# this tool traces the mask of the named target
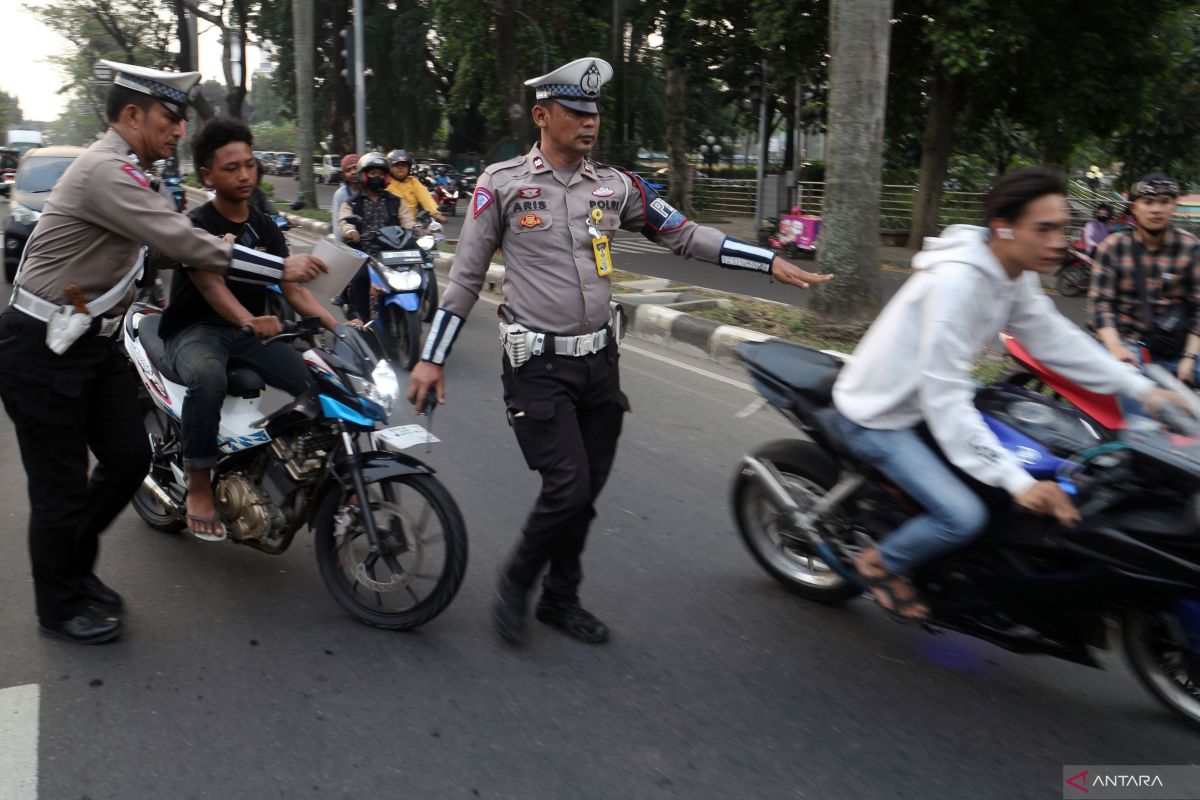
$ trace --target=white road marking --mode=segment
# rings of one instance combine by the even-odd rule
[[[38,800],[38,755],[40,687],[35,683],[0,690],[0,798],[7,800]]]
[[[672,365],[679,368],[753,393],[757,393],[756,389],[749,384],[729,378],[659,354],[644,350],[629,343],[629,339],[624,339],[621,345],[622,351],[635,353],[648,358]]]

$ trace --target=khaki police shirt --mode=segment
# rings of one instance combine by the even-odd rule
[[[56,304],[68,303],[64,287],[75,282],[89,302],[117,284],[139,257],[143,243],[175,262],[185,262],[191,267],[223,274],[231,262],[231,245],[195,227],[185,215],[176,212],[169,196],[154,192],[131,156],[131,148],[121,135],[112,129],[74,160],[55,186],[27,245],[18,283],[23,289]],[[126,298],[109,313],[115,314],[126,309],[136,291],[131,287]]]
[[[515,321],[532,330],[563,335],[594,333],[610,322],[610,279],[598,275],[589,224],[612,240],[618,228],[635,231],[685,257],[718,263],[725,233],[686,220],[668,230],[656,231],[646,224],[645,195],[628,173],[586,159],[567,184],[562,181],[535,145],[526,156],[489,166],[481,176],[470,204],[441,308],[465,318],[477,300],[493,254],[498,247],[505,261],[504,300]],[[593,223],[590,213],[597,207],[604,214],[599,223]],[[621,268],[619,253],[614,259],[614,268]]]

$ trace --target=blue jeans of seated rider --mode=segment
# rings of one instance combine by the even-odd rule
[[[1131,415],[1146,416],[1151,416],[1143,405],[1134,399],[1123,396],[1118,396],[1118,404],[1123,416],[1127,417]],[[1172,359],[1159,359],[1154,362],[1163,368],[1173,376],[1177,376],[1177,371],[1181,357]],[[1139,343],[1129,340],[1124,340],[1125,346],[1132,351],[1137,359],[1139,367],[1143,364],[1143,349]],[[1194,363],[1192,381],[1194,387],[1200,387],[1200,359]]]
[[[268,384],[296,396],[306,390],[311,382],[303,356],[288,342],[276,342],[263,346],[260,340],[226,324],[195,323],[180,331],[165,342],[165,353],[168,364],[184,382],[187,388],[181,420],[181,431],[183,442],[183,464],[186,469],[207,469],[215,465],[219,455],[218,440],[220,413],[226,395],[228,366],[251,367]]]
[[[838,414],[840,432],[855,453],[873,466],[924,508],[926,512],[907,521],[885,538],[880,547],[883,564],[891,573],[909,576],[918,568],[970,543],[982,533],[988,521],[988,512],[984,501],[956,475],[942,457],[924,441],[916,429],[870,429],[858,425]]]

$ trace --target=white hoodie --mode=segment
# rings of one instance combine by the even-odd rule
[[[990,430],[973,403],[977,386],[971,377],[974,362],[985,347],[997,345],[1000,331],[1012,332],[1035,358],[1056,372],[1098,393],[1141,397],[1155,385],[1129,365],[1116,361],[1101,345],[1060,314],[1042,291],[1038,274],[1027,271],[1012,280],[987,245],[988,229],[956,224],[947,228],[941,237],[926,238],[924,249],[913,258],[915,272],[873,323],[834,385],[834,404],[844,416],[863,427],[878,429],[909,429],[924,420],[950,462],[986,485],[1001,487],[1016,497],[1036,482]]]

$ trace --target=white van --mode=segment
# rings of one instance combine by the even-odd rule
[[[340,183],[342,178],[340,169],[341,155],[333,154],[314,155],[314,178],[316,182],[329,184]]]

